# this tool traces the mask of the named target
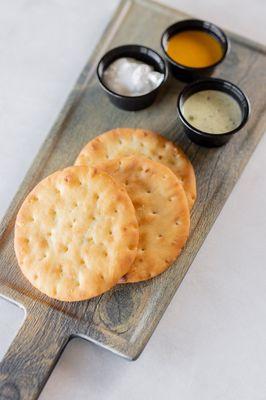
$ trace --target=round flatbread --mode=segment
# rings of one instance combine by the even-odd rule
[[[106,172],[115,178],[119,183],[123,183],[134,205],[139,226],[139,245],[136,258],[131,267],[129,272],[123,278],[123,282],[137,282],[151,278],[161,273],[168,268],[179,254],[189,236],[190,217],[188,205],[184,189],[177,178],[170,169],[160,163],[138,156],[129,157],[108,161],[99,165],[97,169]]]
[[[98,136],[87,144],[81,151],[74,165],[87,165],[92,166],[109,159],[114,159],[134,155],[139,155],[162,163],[172,170],[180,180],[185,190],[190,210],[196,200],[196,182],[194,170],[192,164],[182,150],[164,137],[158,134],[148,130],[125,128],[118,128],[106,132]]]
[[[116,284],[129,270],[137,251],[139,232],[134,207],[125,189],[106,173],[93,168],[75,166],[58,171],[41,181],[26,198],[17,216],[15,227],[15,251],[19,265],[23,273],[33,286],[52,298],[65,301],[78,301],[88,299],[98,295],[106,291]]]

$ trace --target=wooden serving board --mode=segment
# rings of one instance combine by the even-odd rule
[[[177,11],[147,0],[123,0],[120,5],[96,49],[83,71],[55,125],[42,147],[10,207],[0,227],[0,292],[2,296],[24,307],[27,313],[24,323],[10,347],[0,365],[0,399],[36,399],[64,347],[71,337],[78,336],[87,339],[131,360],[137,358],[143,349],[176,291],[261,137],[265,128],[266,51],[262,47],[238,36],[229,34],[231,41],[231,52],[214,75],[233,81],[243,89],[250,99],[252,112],[248,125],[224,147],[213,149],[198,147],[187,139],[181,126],[177,121],[176,104],[177,94],[184,85],[173,79],[169,81],[154,104],[148,109],[137,112],[122,111],[112,106],[98,84],[95,69],[100,56],[110,48],[127,43],[137,43],[146,45],[160,51],[160,35],[168,25],[187,16]],[[13,226],[18,209],[27,192],[41,179],[56,170],[72,164],[84,144],[103,131],[120,126],[131,127],[141,127],[158,131],[173,140],[183,148],[193,163],[197,176],[198,198],[192,213],[191,235],[187,245],[175,264],[162,275],[143,283],[117,286],[111,291],[92,300],[72,304],[52,300],[34,289],[23,277],[17,264],[13,248]]]

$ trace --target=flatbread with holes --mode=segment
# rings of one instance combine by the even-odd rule
[[[172,170],[181,181],[186,193],[190,210],[196,200],[196,181],[193,167],[188,158],[180,148],[176,146],[170,141],[158,134],[148,130],[125,128],[118,128],[106,132],[98,136],[87,144],[81,151],[75,163],[77,165],[87,165],[92,166],[110,159],[114,159],[132,155],[141,155],[153,160],[162,163]]]
[[[106,173],[92,168],[75,166],[58,171],[41,181],[26,198],[17,216],[15,227],[15,251],[20,268],[28,280],[40,291],[53,298],[65,301],[77,301],[91,298],[105,292],[117,283],[123,275],[127,274],[136,255],[139,233],[134,207],[125,189]]]
[[[137,282],[151,278],[161,273],[168,268],[179,254],[185,244],[189,234],[190,218],[188,205],[185,193],[183,187],[180,182],[170,169],[160,163],[138,156],[132,156],[119,159],[107,161],[97,166],[97,170],[105,171],[113,177],[120,183],[124,184],[136,210],[136,214],[139,226],[139,245],[136,258],[131,267],[129,272],[123,278],[123,282]]]

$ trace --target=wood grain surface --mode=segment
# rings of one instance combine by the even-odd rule
[[[71,337],[79,336],[92,341],[129,359],[135,359],[142,351],[186,273],[260,139],[265,128],[265,119],[266,53],[262,47],[250,41],[228,34],[231,41],[231,52],[214,75],[230,80],[240,86],[250,99],[252,111],[249,124],[224,147],[212,149],[198,147],[187,139],[180,124],[177,120],[176,105],[177,96],[183,84],[170,78],[154,104],[148,109],[137,112],[122,111],[111,105],[99,86],[94,70],[101,55],[110,48],[127,43],[137,43],[146,45],[160,51],[160,37],[163,30],[170,24],[187,16],[162,5],[144,0],[123,0],[117,10],[94,53],[88,62],[56,123],[41,149],[10,207],[0,227],[0,292],[2,296],[20,304],[27,310],[27,316],[23,325],[0,365],[0,399],[29,400],[37,398],[63,348]],[[117,286],[111,291],[93,300],[69,304],[49,299],[33,288],[22,275],[16,261],[13,246],[13,231],[16,214],[24,197],[39,180],[56,170],[72,164],[83,145],[89,140],[103,131],[120,126],[140,127],[159,131],[182,147],[191,159],[197,175],[198,198],[192,212],[192,222],[190,239],[181,255],[172,267],[160,276],[143,283]]]

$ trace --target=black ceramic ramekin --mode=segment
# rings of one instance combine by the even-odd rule
[[[216,67],[223,61],[227,53],[228,53],[229,45],[228,39],[223,31],[215,25],[209,22],[200,20],[193,19],[189,19],[178,22],[168,27],[164,32],[161,39],[161,45],[164,52],[165,58],[167,59],[169,67],[174,77],[180,80],[188,82],[206,77],[211,75]],[[220,43],[223,53],[221,58],[215,63],[209,66],[205,67],[196,68],[192,67],[188,67],[178,63],[169,56],[167,52],[167,43],[170,37],[178,33],[187,30],[198,30],[203,31],[211,35]]]
[[[157,52],[150,48],[140,45],[135,45],[125,45],[112,49],[103,56],[99,62],[97,68],[97,73],[100,84],[112,103],[119,108],[130,111],[135,111],[146,108],[152,104],[156,97],[160,89],[167,79],[167,67],[165,62],[161,56]],[[160,85],[146,94],[138,96],[126,96],[118,94],[109,89],[103,80],[103,73],[108,66],[117,59],[123,57],[128,57],[136,59],[152,66],[157,71],[163,74],[164,78]]]
[[[237,86],[230,82],[221,79],[209,78],[208,79],[200,80],[187,85],[181,92],[178,97],[177,106],[178,115],[185,129],[185,132],[192,141],[199,145],[209,147],[217,147],[222,145],[229,141],[229,139],[245,125],[249,117],[250,109],[249,101],[245,95]],[[240,107],[242,115],[242,119],[240,125],[235,128],[235,129],[225,133],[217,134],[206,133],[192,126],[185,118],[182,112],[182,108],[186,100],[192,95],[203,90],[218,90],[226,93],[233,97],[238,103]]]

